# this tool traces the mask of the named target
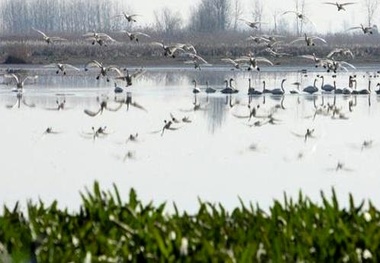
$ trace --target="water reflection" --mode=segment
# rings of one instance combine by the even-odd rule
[[[281,198],[284,191],[296,194],[301,188],[312,197],[314,192],[319,198],[319,190],[329,190],[333,184],[342,191],[350,191],[362,197],[372,197],[376,200],[380,200],[377,189],[379,168],[377,164],[379,155],[375,149],[379,146],[378,123],[380,98],[373,91],[370,95],[298,94],[248,96],[248,78],[252,78],[252,86],[259,87],[265,79],[269,87],[278,87],[285,77],[285,90],[290,91],[297,80],[308,85],[320,72],[309,72],[307,77],[294,71],[262,72],[246,72],[221,69],[211,70],[203,69],[199,71],[179,69],[149,69],[119,94],[114,94],[114,85],[85,72],[68,72],[65,77],[43,69],[31,69],[39,75],[38,80],[25,88],[22,98],[36,107],[30,108],[19,102],[20,107],[6,108],[15,104],[18,95],[11,91],[11,86],[1,85],[0,111],[4,128],[0,133],[0,158],[5,161],[2,166],[3,182],[0,187],[0,199],[10,202],[38,196],[44,199],[57,198],[66,205],[74,206],[81,201],[74,194],[97,179],[106,186],[115,181],[123,191],[135,187],[143,199],[159,201],[173,200],[186,210],[197,207],[197,197],[220,202],[231,208],[238,203],[237,195],[246,200],[255,200],[263,206],[271,204],[273,198]],[[224,79],[234,78],[239,93],[230,95],[220,94]],[[337,83],[347,83],[348,73],[336,78]],[[192,93],[194,78],[202,92],[196,94]],[[207,82],[218,90],[214,93],[206,94]],[[358,85],[367,85],[367,79],[358,79]],[[326,77],[325,82],[332,80]]]

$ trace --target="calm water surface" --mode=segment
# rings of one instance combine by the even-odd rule
[[[371,79],[372,95],[345,96],[341,95],[286,95],[282,97],[262,96],[249,99],[247,95],[248,78],[252,78],[252,86],[262,89],[262,81],[265,80],[268,88],[280,87],[281,80],[286,77],[285,88],[287,93],[296,86],[290,84],[298,80],[304,86],[311,85],[317,75],[323,73],[326,83],[332,84],[332,74],[319,71],[309,72],[306,77],[295,68],[286,67],[266,69],[261,72],[241,72],[222,67],[207,68],[199,71],[190,68],[147,68],[147,72],[116,97],[124,99],[127,91],[131,93],[133,102],[143,106],[145,110],[123,104],[118,111],[106,111],[93,118],[85,114],[84,110],[97,111],[100,101],[108,97],[107,103],[110,108],[116,108],[120,105],[114,101],[114,82],[103,79],[96,80],[96,71],[74,73],[69,71],[67,76],[56,75],[54,70],[41,67],[26,67],[30,74],[39,74],[38,80],[25,83],[24,97],[26,102],[36,106],[31,108],[23,104],[10,109],[9,106],[16,103],[16,94],[11,91],[14,86],[1,77],[0,98],[0,150],[1,168],[0,201],[11,206],[18,200],[58,200],[61,206],[76,210],[81,202],[79,192],[92,187],[94,181],[98,180],[103,188],[110,189],[115,182],[126,199],[130,188],[135,188],[139,196],[145,201],[176,203],[183,210],[196,211],[198,207],[198,198],[215,203],[220,202],[230,210],[239,204],[238,196],[247,202],[258,203],[263,209],[272,204],[273,199],[283,199],[283,192],[296,197],[300,190],[316,201],[320,201],[320,190],[331,193],[331,187],[335,188],[342,202],[346,202],[350,192],[358,199],[370,199],[379,207],[380,164],[380,114],[379,99],[374,91],[377,83],[375,76],[376,67],[367,66],[357,70],[358,89],[366,88]],[[213,87],[219,89],[224,87],[223,80],[234,78],[234,84],[240,93],[230,96],[223,95],[218,91],[214,94],[199,93],[194,97],[192,80],[195,79],[202,90],[206,88],[206,80]],[[180,120],[186,116],[191,122],[172,123],[175,130],[165,130],[162,135],[162,127],[173,117]],[[338,87],[347,87],[349,73],[342,72],[335,78]],[[93,139],[92,128],[105,127],[107,135]],[[56,110],[56,100],[66,100],[66,108],[61,111]],[[340,111],[333,116],[332,111],[327,111],[327,105],[333,105]],[[129,135],[138,133],[137,141],[127,141]],[[248,119],[251,108],[256,108],[256,117]],[[306,129],[314,130],[313,135],[305,140]],[[50,126],[55,134],[43,132]],[[272,114],[273,122],[267,117]]]

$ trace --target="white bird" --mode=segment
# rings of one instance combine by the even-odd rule
[[[364,34],[373,34],[373,27],[367,26],[369,27],[364,27],[363,23],[362,25],[361,23],[360,26],[358,26],[352,27],[346,30],[346,31],[350,30],[361,29]]]
[[[98,33],[94,31],[95,32],[90,32],[83,35],[86,39],[86,40],[90,40],[92,41],[92,45],[94,45],[97,43],[101,46],[107,46],[106,41],[116,42],[117,41],[108,35],[109,34],[103,33]]]
[[[121,12],[123,13],[115,16],[113,17],[123,17],[129,22],[137,22],[135,18],[136,17],[141,15],[136,14],[132,14],[130,15],[125,12]]]
[[[133,73],[129,73],[129,70],[127,69],[124,70],[128,73],[125,74],[121,73],[120,69],[118,72],[116,69],[116,72],[120,75],[114,78],[120,80],[127,82],[126,83],[126,87],[131,86],[133,82],[131,81],[134,79],[138,78],[143,75],[146,71],[145,69],[141,68],[140,69],[136,69]]]
[[[89,71],[89,67],[96,67],[100,69],[100,72],[96,78],[97,80],[101,77],[106,77],[107,82],[109,82],[108,72],[112,70],[117,72],[120,75],[122,75],[122,73],[119,68],[118,68],[115,66],[106,66],[102,64],[104,63],[99,62],[96,60],[92,60],[85,65],[85,71]]]
[[[160,46],[164,51],[164,55],[165,57],[169,56],[173,58],[177,57],[176,56],[175,52],[179,50],[184,51],[184,49],[182,47],[183,44],[179,44],[179,43],[171,45],[165,45],[164,43],[158,42],[151,42],[151,45]]]
[[[149,35],[142,32],[130,32],[123,30],[124,31],[120,31],[126,34],[131,41],[136,40],[134,41],[139,42],[139,36],[143,36],[151,38],[150,37]]]
[[[270,40],[262,36],[250,36],[245,40],[249,40],[253,41],[258,44],[264,43],[268,43],[269,41]]]
[[[257,21],[251,21],[241,18],[239,20],[243,21],[250,27],[254,29],[258,29],[259,27],[257,26],[261,24],[265,22]]]
[[[4,74],[4,77],[7,78],[11,78],[15,80],[16,82],[16,90],[14,91],[21,92],[22,92],[24,87],[25,82],[29,79],[37,79],[38,77],[37,75],[31,76],[24,76],[16,75],[15,73],[11,73],[9,74]]]
[[[291,44],[301,41],[305,41],[307,46],[315,46],[314,40],[319,40],[323,42],[323,43],[327,43],[326,40],[320,37],[316,36],[307,36],[306,32],[304,35],[304,37],[300,37],[296,39],[289,43]]]
[[[350,49],[346,48],[336,48],[334,49],[325,57],[330,58],[331,58],[335,56],[335,55],[344,56],[349,56],[353,59],[354,58],[354,54],[353,53]]]
[[[346,11],[345,6],[349,5],[356,4],[355,2],[346,2],[342,3],[334,2],[336,3],[332,2],[324,2],[324,4],[326,4],[333,5],[337,7],[338,11]]]
[[[32,28],[33,30],[41,34],[42,36],[44,41],[48,44],[50,44],[54,42],[55,41],[66,41],[66,39],[59,37],[51,36],[51,37],[46,35],[45,33],[40,30],[36,29],[33,26]]]
[[[241,61],[238,60],[238,62],[235,58],[235,60],[230,58],[223,58],[220,60],[231,64],[232,64],[235,69],[240,69],[240,65]]]
[[[263,57],[244,56],[243,56],[239,58],[234,61],[241,62],[247,62],[249,65],[248,70],[257,69],[255,70],[260,71],[260,67],[258,65],[259,62],[263,62],[269,64],[273,66],[274,64],[269,60]]]
[[[69,68],[73,69],[77,71],[80,71],[80,69],[72,65],[64,63],[52,63],[54,64],[49,64],[44,67],[56,67],[57,69],[56,74],[60,74],[58,73],[61,72],[64,74],[62,75],[66,75],[66,69]]]
[[[210,66],[211,64],[208,63],[205,59],[200,56],[196,54],[190,53],[183,53],[182,56],[186,56],[190,58],[191,59],[183,62],[189,64],[193,64],[195,69],[197,69],[201,70],[201,69],[200,65],[202,64]]]
[[[305,15],[300,12],[294,11],[284,11],[286,12],[282,13],[282,15],[289,14],[289,13],[294,14],[295,14],[297,18],[298,19],[304,22],[308,22],[310,23],[314,26],[316,25]]]

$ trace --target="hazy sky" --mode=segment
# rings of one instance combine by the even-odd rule
[[[355,4],[346,6],[347,11],[342,11],[338,12],[336,6],[323,4],[325,0],[306,0],[305,14],[313,21],[316,26],[316,31],[321,33],[330,32],[335,32],[343,30],[349,27],[361,25],[359,23],[367,24],[364,8],[364,0],[357,0]],[[159,10],[166,6],[175,11],[179,11],[186,22],[189,18],[191,8],[197,5],[201,0],[130,0],[127,4],[133,12],[143,14],[141,23],[146,22],[147,24],[154,22],[154,11]],[[264,16],[263,20],[269,23],[264,26],[268,28],[273,28],[273,16],[275,9],[279,13],[290,10],[295,10],[295,0],[261,0],[264,6]],[[253,6],[254,0],[240,0],[244,6],[245,14],[242,16],[247,19],[252,19],[251,14],[253,10]],[[292,14],[287,14],[281,17],[289,22],[290,27],[293,25],[294,18]],[[373,23],[378,24],[380,9],[375,14]],[[346,2],[345,0],[339,2]],[[312,30],[310,27],[308,30]]]

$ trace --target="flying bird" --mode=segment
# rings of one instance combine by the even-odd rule
[[[365,27],[363,24],[359,24],[361,25],[359,26],[352,27],[346,30],[346,31],[358,29],[361,29],[364,34],[373,34],[373,27],[367,26],[369,27]]]
[[[11,78],[15,80],[16,82],[16,89],[13,91],[22,92],[24,87],[25,82],[29,79],[37,79],[38,77],[37,75],[31,76],[26,76],[16,75],[15,73],[11,73],[9,74],[5,74],[4,77],[7,78]]]
[[[33,26],[32,28],[33,30],[41,34],[43,38],[43,39],[47,44],[51,44],[55,41],[66,41],[66,39],[60,37],[52,36],[48,36],[43,32],[41,30],[35,29]]]
[[[86,40],[90,40],[92,41],[92,45],[99,44],[100,46],[104,46],[107,47],[107,46],[106,42],[109,41],[113,42],[117,41],[108,35],[109,34],[103,33],[98,33],[94,31],[95,32],[90,32],[83,35],[86,39]]]
[[[294,11],[285,11],[286,12],[282,13],[282,15],[289,14],[293,14],[295,15],[297,19],[302,20],[300,21],[307,23],[311,23],[315,28],[315,25],[312,20],[311,20],[305,15],[300,12]]]
[[[130,40],[130,41],[134,41],[139,42],[139,36],[143,36],[151,38],[150,37],[149,35],[142,32],[129,32],[124,30],[120,32],[122,32],[125,33]]]
[[[183,44],[179,44],[179,43],[171,45],[165,45],[164,43],[160,42],[151,42],[151,45],[160,46],[164,51],[164,56],[166,57],[170,57],[175,58],[176,56],[176,51],[179,50],[184,51],[183,46]]]
[[[315,44],[314,40],[318,40],[324,43],[327,43],[326,40],[320,37],[316,36],[307,36],[306,32],[304,35],[304,37],[300,37],[296,39],[289,43],[291,44],[301,41],[305,41],[307,46],[315,46]]]
[[[345,6],[349,5],[356,4],[355,2],[348,2],[342,3],[334,2],[336,3],[332,2],[324,2],[324,4],[326,4],[333,5],[337,7],[338,11],[346,11]]]
[[[117,72],[120,75],[122,75],[122,73],[118,67],[114,66],[106,66],[102,64],[104,63],[99,62],[96,60],[92,60],[85,65],[85,71],[89,71],[89,67],[98,67],[100,70],[100,72],[96,78],[98,81],[100,77],[106,77],[107,82],[109,82],[108,72],[112,70]]]
[[[123,13],[115,16],[113,17],[123,17],[129,22],[137,22],[135,18],[136,17],[141,15],[135,14],[128,14],[125,12],[121,12]]]
[[[250,21],[242,18],[238,19],[244,22],[250,27],[254,29],[258,29],[259,28],[258,25],[262,24],[265,22],[257,21]]]
[[[52,63],[54,64],[49,64],[44,67],[56,67],[57,69],[56,74],[59,74],[61,72],[64,74],[62,75],[66,75],[66,69],[69,68],[73,69],[77,71],[80,71],[80,69],[72,65],[63,63]]]

